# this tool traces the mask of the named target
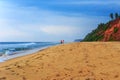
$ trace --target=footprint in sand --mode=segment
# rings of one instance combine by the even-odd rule
[[[56,74],[56,77],[60,77],[60,74]]]
[[[120,75],[115,75],[114,78],[118,78],[119,76]]]
[[[1,77],[0,80],[6,80],[6,77]]]
[[[24,80],[26,80],[26,78],[24,77],[21,78]]]
[[[10,70],[12,68],[7,67],[9,68],[6,68],[6,70]]]

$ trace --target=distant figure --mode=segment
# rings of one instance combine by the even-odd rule
[[[63,43],[64,45],[64,41],[63,39]]]
[[[64,40],[61,40],[60,43],[63,44],[64,42]]]
[[[62,40],[60,42],[62,45]]]

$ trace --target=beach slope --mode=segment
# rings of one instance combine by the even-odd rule
[[[10,60],[3,63],[0,63],[0,80],[120,80],[120,42],[81,42],[77,43],[63,44],[58,46],[54,46],[38,52],[34,54],[29,55],[22,57]]]

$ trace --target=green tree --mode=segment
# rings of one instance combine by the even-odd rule
[[[118,18],[120,18],[120,14],[118,14]]]
[[[117,19],[119,17],[118,13],[115,13],[115,18]]]
[[[113,13],[110,13],[110,17],[113,21],[114,16],[113,18]]]
[[[120,14],[119,13],[118,18],[120,18]]]
[[[114,29],[114,33],[117,33],[119,29],[120,28],[116,27]]]

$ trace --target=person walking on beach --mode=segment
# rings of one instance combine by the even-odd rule
[[[64,42],[64,40],[61,40],[60,43],[63,44]]]
[[[62,40],[60,42],[62,45]]]
[[[64,40],[62,40],[62,41],[64,45]]]

